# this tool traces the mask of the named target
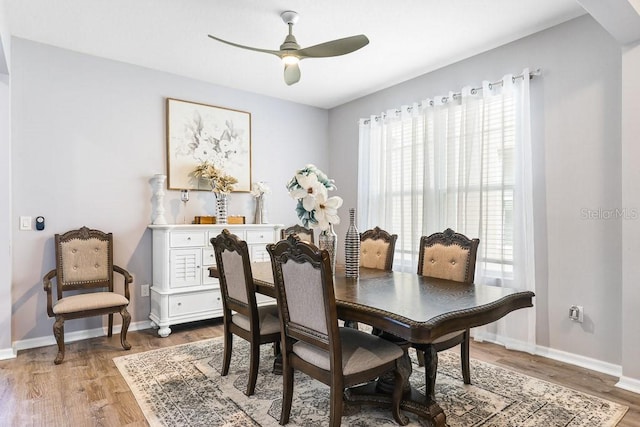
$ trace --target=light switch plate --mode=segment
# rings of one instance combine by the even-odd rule
[[[21,216],[20,219],[20,230],[32,230],[32,217],[30,216]]]

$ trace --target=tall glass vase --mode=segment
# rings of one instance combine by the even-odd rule
[[[221,224],[227,224],[228,200],[228,194],[224,193],[216,193],[216,197],[217,213],[216,223]]]
[[[355,278],[359,277],[360,255],[360,236],[355,224],[355,209],[351,208],[349,211],[350,219],[350,223],[346,234],[345,243],[345,273],[346,277]]]
[[[329,254],[331,262],[332,273],[335,274],[336,261],[337,241],[337,235],[333,228],[333,224],[330,224],[329,228],[320,232],[319,236],[319,240],[318,244],[320,249],[326,250]]]

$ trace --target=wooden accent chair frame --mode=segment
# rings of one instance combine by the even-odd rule
[[[127,310],[130,298],[129,285],[132,281],[132,277],[125,269],[113,264],[113,234],[83,227],[63,234],[55,234],[55,246],[56,268],[45,275],[43,279],[44,290],[47,294],[47,312],[50,317],[55,317],[53,331],[58,347],[58,353],[54,363],[61,364],[65,356],[64,325],[65,320],[96,316],[108,314],[108,336],[111,337],[113,332],[113,314],[119,312],[122,317],[122,325],[120,337],[122,347],[128,351],[131,347],[126,338],[131,317]],[[114,292],[114,271],[124,277],[124,295]],[[56,278],[56,302],[53,301],[51,281]],[[88,292],[65,296],[67,291],[77,291],[80,290]]]
[[[271,259],[281,324],[283,361],[283,400],[280,421],[281,426],[288,423],[292,404],[294,370],[298,370],[330,386],[330,426],[339,426],[342,418],[344,389],[376,378],[392,370],[395,378],[395,385],[392,396],[392,411],[395,421],[404,426],[409,421],[401,412],[399,406],[402,394],[402,386],[405,374],[397,367],[404,351],[397,345],[378,337],[354,329],[338,326],[332,271],[328,252],[301,240],[294,234],[284,240],[267,246]]]
[[[471,239],[448,228],[443,232],[421,237],[417,272],[419,275],[455,281],[471,285],[474,281],[476,261],[479,239]],[[459,344],[461,345],[461,359],[463,379],[465,384],[470,384],[469,348],[470,330],[465,330],[451,333],[439,338],[433,343],[436,351],[446,350]],[[419,364],[424,366],[424,349],[419,345],[413,345],[418,351]]]
[[[250,362],[249,379],[245,393],[248,397],[254,393],[256,384],[259,365],[260,345],[268,343],[278,343],[280,339],[280,325],[277,306],[273,304],[258,307],[256,302],[255,287],[252,274],[247,243],[231,233],[225,228],[217,237],[211,239],[214,250],[223,300],[224,350],[222,376],[226,376],[229,371],[234,334],[244,339],[250,343]]]
[[[361,248],[360,246],[360,265],[363,267],[379,269],[388,271],[392,271],[396,239],[397,241],[397,234],[392,235],[376,226],[375,228],[360,233]]]
[[[290,235],[294,233],[298,234],[301,240],[309,242],[315,244],[314,237],[314,230],[306,228],[300,225],[296,224],[296,225],[291,226],[281,230],[281,239],[284,240]]]

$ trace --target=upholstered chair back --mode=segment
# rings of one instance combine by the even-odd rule
[[[376,226],[374,229],[368,230],[360,234],[360,239],[361,243],[360,250],[360,265],[363,267],[391,271],[393,267],[393,262],[395,247],[397,237],[396,233],[392,235]]]
[[[112,244],[113,238],[111,233],[106,233],[84,227],[77,230],[73,230],[63,234],[56,234],[55,241],[57,264],[57,274],[58,300],[63,297],[63,291],[96,288],[106,288],[113,292],[113,251]]]
[[[339,347],[339,340],[333,339],[338,333],[337,315],[330,260],[327,252],[319,249],[314,245],[303,241],[294,233],[276,244],[268,245],[267,249],[271,255],[277,298],[283,330],[287,336],[299,341],[326,351],[330,351],[330,342]],[[303,345],[295,348],[310,348]]]
[[[479,243],[479,239],[470,239],[465,236],[450,229],[446,229],[443,233],[435,233],[429,236],[422,236],[420,243],[420,247],[418,265],[418,274],[425,276],[455,281],[465,283],[472,283],[475,275],[475,268],[477,251]]]
[[[314,240],[314,231],[297,224],[290,227],[281,230],[281,239],[286,239],[290,235],[295,233],[299,236],[300,240],[311,243],[315,243]]]
[[[250,317],[250,311],[256,306],[255,287],[250,267],[250,261],[247,243],[231,233],[228,229],[224,229],[220,234],[211,240],[213,246],[216,259],[216,264],[219,274],[220,286],[223,299],[223,304],[227,309],[236,311]]]
[[[224,277],[229,298],[231,298],[245,304],[248,304],[248,299],[246,283],[246,278],[244,272],[242,254],[234,250],[224,249],[221,254],[224,271]]]

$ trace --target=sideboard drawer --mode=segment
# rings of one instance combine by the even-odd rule
[[[202,232],[172,232],[170,236],[170,247],[200,247],[205,246],[205,237],[206,233]]]
[[[248,244],[264,243],[265,244],[274,242],[274,236],[273,232],[264,231],[256,230],[247,230],[246,235],[246,240]]]
[[[206,248],[202,250],[202,262],[204,266],[212,266],[216,264],[215,254],[213,248]]]
[[[169,316],[176,316],[222,309],[222,301],[220,292],[217,290],[200,292],[178,295],[169,295]]]

